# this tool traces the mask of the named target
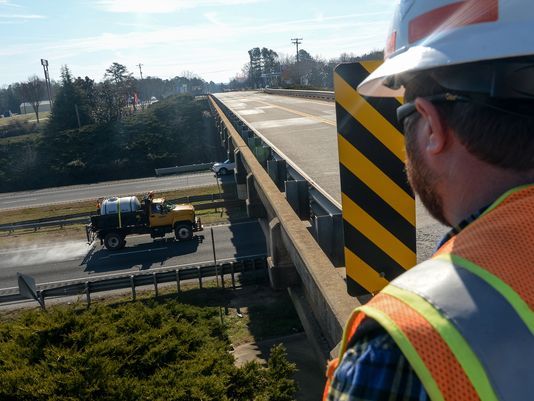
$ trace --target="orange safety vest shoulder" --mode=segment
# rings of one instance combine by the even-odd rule
[[[326,399],[331,379],[348,343],[364,319],[372,318],[388,332],[409,362],[433,401],[496,400],[514,401],[532,399],[534,393],[534,185],[528,185],[509,191],[501,197],[476,220],[441,247],[432,259],[415,267],[394,280],[367,304],[355,310],[347,324],[341,346],[340,357],[330,363],[327,374],[328,379],[324,397]]]

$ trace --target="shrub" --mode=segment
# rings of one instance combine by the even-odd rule
[[[254,362],[237,369],[229,352],[229,343],[224,327],[220,322],[217,309],[180,304],[176,301],[152,301],[136,302],[112,306],[96,305],[85,311],[71,307],[57,307],[45,312],[37,311],[22,312],[19,317],[0,326],[0,399],[5,400],[188,400],[260,400],[283,401],[292,399],[297,387],[291,379],[296,367],[287,361],[283,347],[274,347],[267,368]]]

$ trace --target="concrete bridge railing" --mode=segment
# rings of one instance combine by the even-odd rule
[[[359,305],[358,301],[348,295],[342,269],[336,268],[311,234],[306,216],[299,216],[286,198],[289,181],[285,182],[285,195],[280,189],[281,185],[273,169],[266,171],[267,163],[258,152],[254,152],[249,145],[255,141],[242,121],[217,98],[210,95],[210,102],[221,138],[236,162],[236,172],[235,177],[239,196],[246,199],[248,215],[263,219],[268,230],[269,274],[273,288],[288,288],[309,338],[315,340],[315,349],[324,362],[330,352],[340,341],[344,325],[353,308]],[[323,336],[324,342],[320,341],[319,335]]]

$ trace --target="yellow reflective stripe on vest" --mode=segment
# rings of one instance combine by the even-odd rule
[[[443,254],[432,259],[436,260],[442,260],[460,266],[475,275],[479,277],[486,282],[504,297],[514,309],[534,336],[534,312],[529,307],[527,303],[508,285],[496,276],[472,262],[459,256],[452,254]]]
[[[345,325],[339,352],[339,356],[340,360],[346,351],[346,348],[348,343],[350,339],[348,336],[354,321],[358,315],[361,309],[361,307],[354,309],[351,314]]]
[[[423,298],[409,291],[390,285],[382,289],[382,292],[398,299],[405,303],[424,317],[432,326],[448,346],[464,370],[476,391],[482,400],[498,400],[485,371],[476,355],[463,337],[449,320],[444,317],[429,303]],[[422,377],[420,377],[421,381],[425,383]],[[405,354],[410,361],[409,356]]]
[[[388,315],[383,312],[368,305],[364,305],[358,309],[365,313],[369,317],[378,322],[389,334],[407,359],[419,378],[432,401],[444,401],[444,397],[433,377],[418,353],[409,340],[402,331]]]
[[[479,217],[479,218],[485,215],[493,210],[499,206],[511,195],[517,192],[519,192],[528,188],[534,186],[534,184],[526,184],[509,190],[503,194],[484,211]]]

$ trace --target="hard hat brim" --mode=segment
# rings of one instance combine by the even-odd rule
[[[488,60],[534,55],[534,35],[531,22],[505,27],[501,25],[499,31],[491,24],[484,24],[487,26],[466,27],[452,31],[437,33],[425,39],[422,43],[390,57],[358,86],[358,92],[364,96],[377,97],[400,97],[404,95],[404,88],[391,88],[385,85],[385,81],[392,77],[398,76],[406,73],[412,73],[442,67]],[[501,33],[504,28],[508,33],[507,37]],[[510,37],[514,37],[514,41],[510,41]],[[457,44],[463,42],[463,47]]]

